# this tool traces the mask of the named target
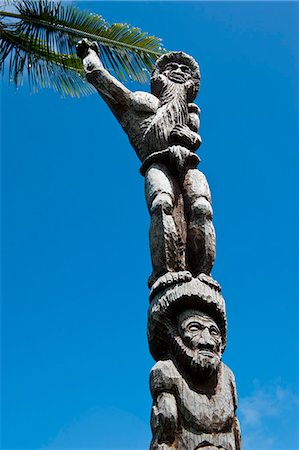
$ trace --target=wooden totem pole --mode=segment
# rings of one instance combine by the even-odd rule
[[[153,399],[151,422],[153,436],[150,446],[150,450],[217,450],[241,450],[241,440],[238,420],[236,416],[237,396],[233,372],[221,361],[226,342],[226,318],[225,305],[220,286],[210,275],[214,262],[216,246],[214,228],[212,222],[211,193],[206,178],[197,168],[200,159],[195,152],[202,142],[198,134],[199,124],[199,108],[193,103],[197,95],[200,82],[199,67],[193,58],[182,52],[167,53],[157,60],[151,79],[151,93],[130,91],[104,69],[99,57],[97,44],[84,40],[78,43],[77,52],[83,63],[87,79],[97,90],[122,126],[142,163],[141,172],[145,179],[145,195],[151,219],[149,236],[153,271],[149,278],[150,300],[148,319],[148,340],[151,353],[156,362],[151,371],[150,386]]]

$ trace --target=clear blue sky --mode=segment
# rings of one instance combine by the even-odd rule
[[[2,450],[118,449],[146,450],[150,440],[149,418],[151,405],[148,378],[153,362],[147,349],[146,322],[148,302],[147,278],[151,270],[147,235],[149,223],[143,192],[143,180],[139,173],[139,162],[120,127],[98,95],[80,99],[62,99],[53,91],[42,91],[37,95],[30,95],[26,86],[17,91],[3,82],[2,87],[2,353]],[[150,2],[144,3],[85,2],[79,6],[100,13],[108,22],[127,22],[163,38],[166,49],[186,51],[196,58],[201,67],[202,83],[197,102],[202,111],[201,134],[203,139],[200,169],[206,174],[212,191],[217,241],[217,258],[212,275],[222,284],[227,306],[229,328],[228,345],[223,358],[236,375],[240,405],[239,411],[245,450],[298,450],[298,253],[298,3],[277,2],[191,3]],[[130,84],[131,89],[150,89]]]

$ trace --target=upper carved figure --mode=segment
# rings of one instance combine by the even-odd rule
[[[197,133],[199,126],[199,109],[193,102],[198,92],[200,79],[199,67],[193,58],[182,52],[173,52],[164,55],[159,59],[151,78],[151,93],[137,91],[132,92],[105,70],[98,56],[98,45],[85,39],[77,44],[77,54],[82,59],[87,79],[98,91],[110,108],[126,132],[133,147],[142,162],[152,154],[166,149],[171,145],[181,145],[193,152],[200,146],[201,140]]]
[[[141,171],[145,178],[145,195],[151,217],[150,234],[150,244],[153,272],[149,279],[150,288],[165,276],[176,279],[178,272],[181,276],[197,276],[201,273],[210,274],[215,256],[215,235],[212,219],[211,197],[209,187],[204,175],[196,169],[200,159],[195,153],[201,142],[198,132],[199,126],[199,109],[193,102],[199,89],[200,77],[199,67],[192,57],[182,52],[172,52],[161,56],[156,62],[151,78],[151,93],[143,92],[132,92],[110,74],[103,66],[99,58],[97,44],[82,39],[77,46],[77,53],[82,60],[87,79],[96,89],[108,105],[125,131],[142,164]]]

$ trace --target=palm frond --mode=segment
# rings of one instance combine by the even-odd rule
[[[4,30],[0,28],[0,37],[1,35],[0,49],[1,61],[6,59],[7,63],[7,68],[11,82],[18,86],[22,85],[25,77],[26,77],[33,92],[37,92],[39,88],[48,88],[52,87],[63,96],[69,95],[72,97],[78,97],[95,92],[94,88],[85,80],[81,62],[76,56],[66,55],[60,55],[50,51],[37,42],[35,48],[26,35],[13,33],[8,30]]]
[[[35,87],[52,85],[59,90],[60,80],[63,93],[78,95],[88,93],[93,89],[87,86],[82,75],[81,62],[75,55],[75,46],[79,39],[84,37],[97,42],[100,49],[100,57],[104,67],[113,72],[115,76],[121,80],[131,79],[141,82],[147,81],[149,72],[158,56],[165,52],[161,45],[160,39],[143,32],[138,28],[123,24],[117,24],[109,25],[101,16],[80,10],[71,4],[66,5],[48,0],[30,0],[18,1],[6,0],[7,4],[14,6],[16,13],[0,11],[0,71],[4,71],[4,61],[9,60],[8,69],[9,76],[17,86],[21,83],[26,73],[31,84]],[[68,83],[71,89],[65,88]],[[75,85],[78,90],[73,91]],[[45,77],[46,81],[40,78]]]

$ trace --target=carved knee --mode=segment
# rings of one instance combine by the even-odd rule
[[[154,199],[151,205],[150,209],[150,213],[152,214],[156,214],[162,212],[170,216],[173,210],[173,200],[170,194],[161,192]]]
[[[198,217],[203,217],[210,220],[212,219],[213,213],[211,205],[209,201],[204,197],[200,197],[196,199],[196,200],[191,206],[191,212],[193,216]]]

